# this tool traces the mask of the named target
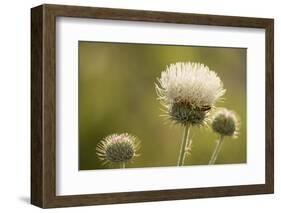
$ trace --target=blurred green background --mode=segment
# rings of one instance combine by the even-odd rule
[[[217,104],[217,106],[226,107],[237,112],[241,120],[241,129],[237,140],[227,137],[217,160],[216,164],[246,163],[246,48],[224,48],[164,45],[91,42],[79,41],[79,170],[104,169],[108,167],[102,165],[96,155],[96,146],[102,139],[110,134],[127,132],[136,136],[141,140],[140,156],[133,163],[126,166],[130,168],[145,167],[175,166],[177,162],[183,128],[178,125],[172,125],[164,123],[160,103],[156,100],[155,85],[156,79],[165,68],[171,63],[190,61],[204,63],[212,70],[216,71],[222,80],[226,89],[225,101]],[[192,128],[191,135],[193,142],[192,153],[185,165],[200,165],[207,164],[215,147],[215,141],[218,137],[209,128]]]

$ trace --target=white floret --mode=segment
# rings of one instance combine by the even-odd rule
[[[208,67],[203,64],[197,63],[183,63],[179,62],[179,63],[169,65],[166,70],[161,73],[161,76],[156,85],[156,90],[159,98],[164,104],[168,105],[174,103],[180,102],[184,102],[188,103],[197,107],[210,106],[214,105],[224,94],[225,90],[222,82],[215,72],[210,70]]]

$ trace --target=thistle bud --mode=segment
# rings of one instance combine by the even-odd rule
[[[97,149],[97,154],[100,160],[105,164],[116,164],[127,163],[131,161],[138,155],[137,152],[139,147],[139,143],[136,137],[132,136],[127,133],[122,133],[124,134],[113,134],[108,136],[101,141],[97,146],[96,151]]]
[[[222,108],[218,110],[213,117],[212,122],[212,127],[213,131],[223,136],[236,136],[238,132],[239,126],[238,118],[235,112],[228,110],[224,108]]]

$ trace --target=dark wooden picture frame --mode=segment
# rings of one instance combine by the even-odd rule
[[[55,5],[42,5],[31,9],[31,115],[31,203],[37,206],[45,208],[90,205],[123,203],[155,201],[228,196],[274,193],[274,19],[239,17],[176,13],[118,9],[101,8]],[[265,156],[266,156],[265,179],[265,184],[251,185],[211,187],[206,188],[178,189],[150,191],[112,193],[79,195],[59,196],[56,195],[56,125],[56,70],[55,66],[56,62],[56,17],[69,17],[103,19],[118,20],[186,24],[238,27],[257,28],[265,29],[266,39],[266,74],[266,135],[265,139],[266,143]]]

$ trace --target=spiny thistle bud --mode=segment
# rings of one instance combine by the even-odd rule
[[[239,122],[238,117],[235,112],[228,110],[224,108],[220,108],[222,109],[218,109],[217,111],[214,115],[212,121],[212,127],[213,131],[223,136],[234,136],[234,137],[238,134],[239,126]]]
[[[209,68],[203,64],[197,63],[189,63],[178,63],[169,65],[166,70],[161,73],[161,77],[156,85],[156,90],[158,97],[158,99],[165,108],[168,116],[173,122],[185,125],[189,124],[196,125],[196,124],[200,125],[204,123],[209,111],[220,98],[224,95],[225,91],[223,88],[223,83],[214,71],[209,70]]]
[[[100,160],[105,164],[114,164],[127,163],[131,161],[137,156],[138,156],[137,152],[139,148],[139,143],[138,139],[134,136],[128,134],[128,133],[125,133],[121,134],[113,134],[108,136],[101,141],[97,146],[96,151],[97,149],[97,154]]]

